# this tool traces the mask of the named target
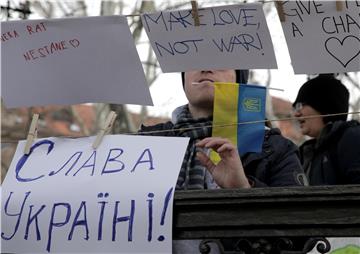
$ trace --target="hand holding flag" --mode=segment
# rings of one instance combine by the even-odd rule
[[[238,151],[237,147],[228,140],[228,139],[216,137],[211,137],[203,139],[196,144],[197,147],[206,148],[211,148],[219,154],[221,160],[215,165],[208,156],[202,152],[198,152],[197,156],[199,160],[209,171],[218,185],[223,188],[249,188],[251,187],[246,176],[245,175],[241,160]]]

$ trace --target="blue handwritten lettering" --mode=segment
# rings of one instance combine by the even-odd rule
[[[116,159],[123,154],[123,149],[117,148],[113,148],[115,149],[110,149],[110,150],[107,157],[104,167],[103,167],[101,175],[105,174],[110,173],[118,172],[124,169],[125,167],[124,163],[121,161]],[[117,162],[121,165],[120,168],[111,170],[108,170],[106,169],[108,162]],[[119,152],[115,157],[111,157],[112,151]]]
[[[93,152],[83,165],[75,172],[73,176],[76,176],[79,171],[84,168],[92,168],[91,175],[92,177],[94,174],[96,158],[96,151],[93,151]],[[90,160],[91,162],[91,164],[87,164]]]
[[[296,24],[293,22],[291,23],[292,27],[292,31],[293,37],[296,37],[296,32],[299,33],[303,38],[303,34]]]
[[[68,203],[55,203],[53,206],[52,210],[51,215],[48,232],[48,238],[46,250],[49,252],[50,252],[51,248],[51,243],[52,237],[53,227],[61,227],[68,223],[70,218],[71,212],[71,205]],[[64,221],[62,222],[55,222],[54,220],[56,208],[61,206],[66,208],[66,217]]]
[[[259,22],[252,20],[254,16],[249,14],[252,12],[256,12],[257,10],[258,9],[250,8],[239,8],[241,9],[237,10],[237,15],[234,14],[235,10],[228,9],[222,9],[217,13],[216,14],[214,9],[211,9],[212,14],[213,18],[213,26],[226,25],[236,23],[234,24],[245,26],[243,27],[250,26],[259,26]]]
[[[30,149],[30,153],[26,155],[26,154],[21,157],[17,164],[15,169],[16,175],[16,179],[20,182],[27,182],[36,180],[41,178],[45,176],[43,175],[33,178],[23,178],[19,176],[20,172],[23,167],[25,163],[36,148],[40,146],[45,144],[49,145],[47,153],[48,154],[51,152],[54,147],[54,142],[53,142],[49,140],[43,140],[34,144]]]
[[[44,240],[44,248],[48,253],[54,250],[53,244],[59,235],[55,238],[53,236],[61,232],[61,236],[69,241],[77,239],[76,235],[81,235],[82,239],[89,242],[91,230],[95,228],[98,224],[97,235],[97,241],[103,240],[103,227],[105,212],[112,212],[112,220],[109,221],[112,232],[108,232],[113,242],[116,238],[120,230],[127,232],[127,242],[133,242],[133,229],[135,222],[135,200],[131,200],[125,211],[120,212],[120,201],[111,202],[111,209],[105,207],[110,203],[106,200],[98,200],[99,208],[97,212],[99,213],[98,222],[94,221],[88,221],[87,210],[88,203],[81,200],[75,214],[75,205],[65,202],[55,202],[52,206],[46,205],[39,205],[38,207],[32,204],[26,204],[31,192],[26,192],[17,212],[10,212],[9,209],[13,210],[11,202],[14,203],[13,192],[10,192],[4,206],[4,214],[10,217],[14,217],[14,229],[9,230],[9,234],[1,233],[2,240],[11,240],[20,230],[20,225],[26,225],[24,239],[26,240],[35,238],[37,241]],[[148,242],[153,241],[154,211],[155,193],[149,192],[146,199],[147,205],[147,213],[148,223],[147,228],[144,227],[145,236]],[[167,212],[174,189],[170,188],[166,193],[160,215],[160,226],[170,223],[166,218]],[[44,217],[48,215],[48,211],[50,215],[48,220],[45,219],[48,223],[48,228],[42,233],[40,226],[44,222]],[[108,192],[101,192],[97,194],[97,198],[101,199],[110,197]],[[165,237],[162,235],[157,236],[157,241],[164,241]],[[29,205],[29,209],[26,222],[26,212]],[[47,239],[41,239],[45,237],[41,235],[47,234]],[[66,244],[66,242],[59,242],[56,244]],[[66,229],[67,235],[62,234]],[[123,203],[121,203],[123,211],[124,209]],[[76,215],[72,220],[72,214]],[[55,231],[57,227],[59,232]],[[31,233],[33,229],[33,238]]]
[[[233,52],[235,44],[236,45],[240,45],[247,51],[249,51],[251,47],[257,50],[263,49],[262,48],[262,44],[259,36],[257,32],[256,35],[257,41],[252,35],[248,34],[240,34],[236,36],[231,36],[227,43],[225,40],[224,42],[224,38],[220,38],[220,41],[217,42],[215,39],[212,39],[214,45],[218,48],[220,52],[224,52],[224,50],[227,52]],[[255,44],[258,43],[258,45]]]
[[[104,201],[99,202],[97,203],[101,205],[99,217],[98,230],[98,240],[102,240],[102,229],[103,221],[105,206],[108,202]],[[104,194],[100,193],[98,194],[98,198],[102,198]],[[108,195],[105,195],[105,197],[108,197]]]
[[[149,170],[153,170],[155,169],[153,165],[153,158],[151,152],[149,148],[148,148],[143,151],[143,152],[140,156],[138,160],[131,171],[132,172],[134,172],[135,168],[140,164],[145,163],[150,163],[150,165]],[[146,154],[148,157],[148,159],[143,160],[143,158]]]
[[[29,228],[32,222],[35,220],[36,234],[37,239],[38,241],[41,240],[40,229],[39,231],[38,222],[38,216],[42,210],[47,206],[43,205],[42,205],[38,211],[31,217],[33,205],[30,205],[30,209],[28,217],[28,221],[27,221],[25,234],[24,239],[27,240],[28,238],[29,232]]]
[[[65,175],[69,175],[68,174],[73,168],[76,164],[80,158],[82,154],[83,153],[79,151],[79,152],[74,153],[60,168],[59,170],[55,172],[56,171],[51,171],[49,174],[49,176],[51,176],[55,175],[61,171],[62,171],[69,162],[77,155],[76,159],[75,160],[72,164],[69,169],[65,174]]]
[[[16,213],[12,214],[8,212],[8,207],[10,199],[13,193],[14,192],[10,192],[9,196],[5,203],[4,211],[5,215],[13,217],[17,217],[17,221],[15,226],[14,231],[11,235],[7,237],[3,231],[1,234],[2,239],[7,240],[9,240],[13,238],[16,233],[18,229],[23,211],[25,203],[27,199],[31,192],[29,191],[30,192],[26,192],[25,195],[24,199],[21,205],[21,207],[19,213]]]
[[[116,225],[118,224],[116,223],[129,221],[128,232],[128,241],[131,242],[132,240],[132,232],[134,220],[135,206],[135,200],[131,200],[131,209],[130,214],[129,216],[117,217],[118,215],[118,205],[120,202],[121,201],[116,201],[115,203],[115,207],[113,219],[112,232],[112,241],[115,241],[116,237]]]
[[[296,17],[302,22],[304,22],[303,16],[304,14],[311,15],[312,11],[312,9],[314,9],[313,13],[314,12],[318,14],[324,13],[325,12],[319,8],[323,6],[323,4],[318,1],[306,1],[306,3],[303,2],[305,1],[301,1],[295,0],[297,1],[280,1],[279,3],[284,6],[288,4],[295,7],[288,9],[290,10],[284,12],[285,16]],[[284,9],[285,11],[285,7],[283,7]]]
[[[166,214],[170,199],[171,199],[173,190],[173,186],[172,188],[170,188],[165,197],[164,202],[163,209],[161,215],[160,225],[164,225],[165,223]],[[164,241],[165,239],[166,238],[162,235],[161,234],[158,238],[158,241]]]
[[[148,195],[149,199],[147,200],[148,204],[148,222],[149,220],[148,227],[148,235],[147,240],[150,242],[152,239],[152,234],[153,218],[153,211],[152,206],[154,195],[154,193],[149,193]]]
[[[86,234],[84,238],[86,240],[90,239],[89,238],[89,230],[87,221],[86,208],[86,202],[84,201],[82,201],[80,206],[75,216],[70,232],[68,236],[68,240],[72,240],[73,233],[76,226],[84,226],[85,228]],[[78,220],[79,217],[82,211],[83,209],[84,216],[83,214],[84,218],[83,220]]]
[[[175,52],[179,54],[185,54],[190,52],[188,51],[193,51],[198,52],[198,47],[197,43],[203,41],[203,39],[194,39],[192,40],[187,40],[175,42],[172,45],[169,41],[168,43],[168,47],[165,46],[160,44],[159,42],[155,42],[155,45],[158,52],[160,56],[163,56],[162,52],[165,50],[168,53],[172,55],[175,55]],[[180,47],[182,46],[183,48]]]
[[[221,52],[224,52],[224,48],[226,52],[232,52],[233,44],[231,42],[227,44],[225,43],[223,37],[222,39],[221,37],[219,45],[215,40],[216,39],[212,39],[213,42]]]
[[[150,27],[148,21],[148,19],[153,22],[153,23],[158,24],[160,17],[162,21],[162,23],[164,26],[166,31],[168,31],[168,29],[162,12],[161,11],[158,17],[154,19],[148,14],[144,14],[143,17],[145,21],[146,28],[150,33]]]
[[[183,16],[182,15],[180,11],[176,12],[169,12],[169,16],[170,14],[169,19],[168,21],[170,26],[170,31],[172,31],[173,22],[175,24],[180,24],[184,27],[182,28],[187,28],[187,24],[188,26],[192,26],[192,23],[191,23],[185,19],[187,18],[191,15],[191,11],[187,11],[187,15]],[[176,17],[176,13],[179,15],[177,16]]]
[[[162,51],[159,49],[161,48],[169,53],[169,54],[174,55],[175,55],[174,49],[172,47],[170,43],[171,42],[168,42],[169,48],[167,48],[159,43],[155,41],[155,45],[157,49],[158,53],[159,51],[160,56],[163,56]]]
[[[251,18],[254,18],[254,16],[250,15],[248,15],[248,12],[255,11],[256,13],[256,9],[243,9],[242,12],[243,10],[243,15],[244,23],[243,25],[244,27],[249,26],[254,26],[258,25],[258,27],[260,23],[251,23]],[[239,17],[237,21],[237,25],[239,23],[240,17],[241,16],[239,12]]]
[[[218,15],[221,21],[226,24],[230,24],[234,22],[234,18],[230,10],[221,10]]]
[[[162,212],[160,225],[164,225],[165,221],[166,213],[168,206],[170,200],[172,196],[173,188],[170,188],[166,195],[166,196],[164,200],[163,210]]]
[[[348,14],[345,14],[345,21],[342,16],[335,17],[335,16],[331,17],[327,17],[323,18],[322,23],[322,28],[324,32],[328,34],[341,33],[345,33],[358,32],[359,34],[360,28],[360,22],[358,23],[353,17]],[[334,28],[331,31],[330,28]],[[354,28],[355,30],[351,29]]]

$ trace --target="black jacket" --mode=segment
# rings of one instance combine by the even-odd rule
[[[266,130],[263,144],[262,153],[247,153],[241,158],[245,173],[250,181],[253,185],[253,187],[280,186],[295,186],[304,185],[305,181],[303,171],[298,155],[297,147],[289,140],[283,137],[278,129],[273,129],[269,130]],[[163,136],[177,136],[176,131],[169,131],[159,132],[159,131],[172,129],[174,125],[170,122],[147,127],[142,125],[140,132],[145,132],[144,135]],[[156,131],[154,133],[146,133],[146,132]]]
[[[319,138],[306,141],[300,148],[301,160],[309,179],[310,185],[324,185],[347,184],[360,184],[360,123],[356,121],[349,121],[347,122],[341,121],[327,124],[322,131]]]

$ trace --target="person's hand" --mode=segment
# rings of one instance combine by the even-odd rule
[[[223,188],[249,188],[251,187],[245,174],[237,148],[228,140],[223,138],[215,137],[211,137],[203,139],[196,144],[197,147],[206,148],[210,148],[217,152],[220,156],[221,160],[216,166],[207,155],[202,152],[197,152],[197,157],[199,160],[209,171],[218,185]]]

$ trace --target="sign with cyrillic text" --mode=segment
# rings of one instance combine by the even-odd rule
[[[216,69],[244,69],[255,68],[260,69],[277,68],[277,66],[271,39],[261,4],[242,4],[208,8],[199,8],[198,12],[200,21],[200,25],[195,27],[191,10],[171,11],[165,11],[152,14],[144,14],[141,16],[143,24],[161,67],[163,72],[173,72],[193,70]]]
[[[152,100],[142,67],[126,18],[122,16],[111,16],[107,17],[92,17],[40,20],[12,21],[1,23],[1,80],[2,96],[7,107],[36,106],[54,104],[64,105],[91,102],[126,104],[152,105]]]
[[[330,73],[347,72],[360,71],[360,1],[338,1],[342,6],[342,10],[337,10],[336,1],[282,1],[286,21],[282,23],[295,74],[307,74]]]
[[[2,206],[1,211],[2,221],[1,234],[2,246],[1,253],[44,253],[51,252],[74,253],[106,253],[171,253],[172,239],[172,203],[177,179],[189,138],[111,135],[105,136],[97,151],[91,147],[95,137],[72,139],[49,138],[37,140],[33,145],[29,155],[23,155],[25,141],[20,142],[2,187]]]

